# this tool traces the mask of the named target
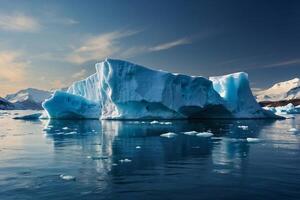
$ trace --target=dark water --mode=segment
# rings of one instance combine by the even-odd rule
[[[6,114],[2,112],[0,119],[0,199],[40,199],[153,199],[261,199],[265,200],[300,199],[300,133],[287,131],[291,128],[300,129],[300,118],[276,121],[260,120],[241,120],[232,121],[228,120],[194,121],[172,121],[172,124],[152,124],[148,123],[91,120],[83,121],[31,121],[13,120],[14,113],[10,112]],[[211,138],[184,135],[180,132],[191,131],[211,131],[215,135]],[[160,137],[160,134],[171,131],[178,133],[178,137],[170,138]],[[59,176],[63,174],[73,176],[76,180],[64,180]],[[260,138],[257,140],[247,141],[246,138]],[[241,125],[248,126],[248,130],[242,130]],[[119,160],[129,159],[124,162]]]

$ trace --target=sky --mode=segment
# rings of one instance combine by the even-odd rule
[[[170,0],[85,0],[50,0],[0,0],[0,97],[28,87],[47,89],[66,87],[74,81],[82,79],[95,72],[95,63],[103,60],[108,57],[125,60],[156,69],[160,69],[172,72],[208,77],[243,71],[248,73],[252,88],[256,90],[268,87],[277,82],[291,79],[300,76],[300,1],[294,0],[285,1],[269,0],[205,0]]]

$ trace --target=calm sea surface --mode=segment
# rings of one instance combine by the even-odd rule
[[[33,199],[45,200],[60,199],[171,199],[250,199],[275,200],[300,199],[300,132],[288,132],[292,128],[300,129],[300,115],[292,119],[274,121],[266,120],[211,120],[179,121],[163,121],[169,123],[122,121],[109,121],[87,120],[76,121],[56,120],[39,120],[33,121],[15,120],[11,118],[23,114],[25,111],[0,111],[0,200]],[[202,137],[183,134],[188,131],[209,131],[213,133],[213,137]],[[177,136],[170,138],[159,136],[168,132],[175,132]]]

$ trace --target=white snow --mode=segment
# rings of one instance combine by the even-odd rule
[[[177,136],[177,134],[172,132],[170,132],[162,134],[159,136],[169,138],[173,138]]]
[[[300,97],[300,79],[298,78],[294,78],[294,79],[282,82],[277,83],[272,86],[272,87],[262,91],[258,92],[256,97],[258,101],[278,101],[282,100],[299,99]]]

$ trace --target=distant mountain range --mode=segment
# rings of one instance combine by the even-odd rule
[[[53,89],[49,91],[39,89],[31,88],[26,88],[28,89],[21,90],[15,93],[7,95],[4,99],[0,97],[0,110],[28,110],[26,109],[35,110],[39,110],[43,109],[42,106],[42,102],[46,99],[50,97],[55,90],[56,89]],[[61,90],[65,90],[68,88],[61,88],[63,89],[58,89]]]
[[[270,105],[268,106],[281,106],[285,105],[289,103],[293,103],[295,105],[299,105],[300,103],[300,80],[299,78],[295,78],[293,79],[288,81],[280,82],[275,84],[271,87],[265,90],[260,91],[256,93],[256,98],[259,103],[264,106]]]

